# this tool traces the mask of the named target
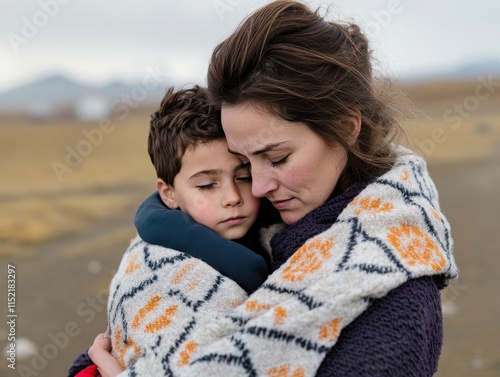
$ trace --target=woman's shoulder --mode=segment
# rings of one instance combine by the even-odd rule
[[[437,335],[442,337],[442,319],[440,293],[438,287],[431,276],[427,276],[409,280],[400,286],[391,291],[385,296],[372,302],[366,311],[346,329],[350,327],[354,330],[367,333],[369,337],[373,334],[372,338],[385,348],[395,344],[408,345],[412,344],[416,347],[425,346],[424,342]],[[415,342],[417,338],[422,338],[422,344]]]
[[[374,300],[367,310],[348,326],[342,332],[337,343],[326,357],[318,371],[317,376],[385,376],[389,375],[432,376],[437,369],[438,361],[441,350],[443,333],[440,294],[437,286],[434,282],[432,277],[423,277],[408,281],[392,291],[382,298]]]
[[[439,289],[435,281],[433,276],[426,276],[418,278],[411,279],[400,286],[389,292],[386,296],[374,301],[368,311],[372,310],[375,311],[382,309],[385,311],[384,307],[389,306],[401,309],[394,315],[403,316],[407,313],[410,314],[407,308],[417,306],[423,310],[427,307],[430,309],[439,309],[439,315],[441,310],[440,297]]]

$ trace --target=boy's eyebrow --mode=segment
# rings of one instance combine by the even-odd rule
[[[277,142],[279,143],[274,143],[265,145],[264,147],[255,151],[250,154],[253,156],[255,156],[269,151],[279,146],[286,142]],[[241,155],[241,153],[234,151],[228,148],[228,152],[232,154]]]
[[[221,171],[216,169],[206,169],[208,170],[204,170],[196,172],[196,173],[189,177],[189,179],[192,179],[197,177],[201,175],[216,175],[221,173]]]
[[[205,170],[199,171],[190,176],[189,179],[193,179],[198,177],[202,175],[215,175],[222,174],[222,170],[218,169],[207,169]],[[248,169],[248,164],[246,163],[240,163],[240,164],[236,166],[233,170],[235,172],[241,170]]]

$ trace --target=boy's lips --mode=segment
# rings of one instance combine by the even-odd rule
[[[242,223],[245,219],[245,217],[243,216],[233,216],[235,217],[231,217],[221,222],[221,223],[229,225],[238,225]]]

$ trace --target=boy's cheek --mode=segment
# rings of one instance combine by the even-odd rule
[[[249,207],[252,213],[255,213],[255,217],[256,216],[259,210],[261,201],[260,198],[256,198],[252,196],[247,199],[249,204]]]
[[[193,211],[201,212],[209,209],[211,201],[209,197],[208,199],[205,195],[198,193],[194,193],[191,198],[187,199],[191,201],[191,203],[190,207],[194,210]]]
[[[250,186],[246,188],[241,191],[241,195],[245,203],[247,203],[252,206],[258,208],[260,204],[261,198],[257,198],[253,196],[251,188],[251,184]]]
[[[206,226],[212,227],[213,225],[214,219],[217,213],[213,204],[213,200],[206,200],[208,199],[198,196],[191,200],[193,200],[191,207],[190,216],[196,221]]]

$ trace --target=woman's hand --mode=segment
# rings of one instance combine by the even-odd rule
[[[107,332],[98,335],[95,339],[93,345],[89,348],[88,352],[89,356],[92,360],[97,366],[100,373],[102,377],[115,377],[124,370],[116,358],[111,355],[111,343],[110,338]]]

